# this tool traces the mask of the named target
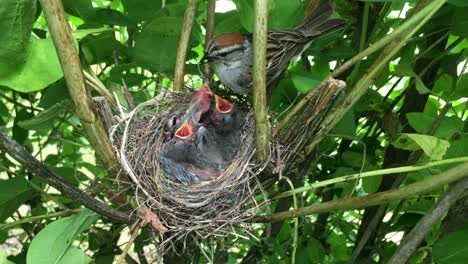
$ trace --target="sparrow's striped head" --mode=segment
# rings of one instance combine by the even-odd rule
[[[236,32],[226,33],[215,36],[209,43],[207,46],[204,57],[199,61],[202,63],[207,63],[222,60],[226,55],[231,54],[236,51],[242,50],[244,49],[243,45],[246,37],[240,33]]]

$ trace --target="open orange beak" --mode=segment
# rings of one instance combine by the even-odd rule
[[[233,104],[232,104],[228,101],[227,100],[222,98],[217,95],[215,95],[215,100],[216,110],[220,113],[226,114],[227,113],[231,112],[233,108]]]
[[[210,89],[208,84],[203,84],[201,87],[195,90],[195,93],[200,92],[204,92],[210,94],[208,95],[212,95],[212,93],[211,89]]]
[[[189,138],[193,133],[192,127],[191,127],[187,121],[184,121],[183,125],[178,129],[177,129],[175,133],[175,137],[185,140]]]

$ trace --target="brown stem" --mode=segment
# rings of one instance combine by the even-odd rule
[[[185,68],[186,59],[189,47],[191,33],[194,22],[198,4],[198,0],[187,0],[187,3],[180,37],[177,52],[176,58],[176,62],[174,76],[174,91],[183,91],[184,82]]]
[[[86,89],[84,76],[82,70],[78,55],[75,48],[70,28],[64,14],[64,9],[61,0],[40,0],[41,5],[48,25],[49,31],[53,41],[59,58],[70,95],[75,105],[77,114],[81,121],[89,141],[95,150],[97,156],[104,164],[108,169],[114,168],[117,163],[116,157],[107,134],[99,117],[95,114],[89,93]]]

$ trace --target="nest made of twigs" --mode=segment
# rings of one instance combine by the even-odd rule
[[[261,192],[261,186],[256,177],[260,172],[262,168],[253,162],[254,147],[254,123],[252,113],[246,113],[244,120],[244,124],[241,136],[241,145],[236,156],[220,176],[210,181],[202,181],[187,185],[180,183],[162,170],[159,161],[160,150],[165,138],[164,128],[170,112],[176,109],[186,109],[190,101],[190,94],[182,93],[169,93],[157,97],[136,107],[133,111],[127,113],[120,107],[120,115],[115,117],[118,121],[111,130],[112,143],[122,166],[123,170],[130,180],[135,193],[135,197],[139,207],[145,207],[151,210],[168,230],[162,237],[161,245],[166,249],[176,241],[184,241],[188,237],[199,239],[204,239],[213,235],[227,235],[233,232],[234,227],[248,227],[253,216],[258,212],[260,205],[255,196]]]

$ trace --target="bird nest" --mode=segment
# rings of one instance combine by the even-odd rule
[[[244,120],[242,131],[239,135],[240,148],[232,161],[224,167],[220,176],[208,181],[198,181],[187,184],[182,183],[162,169],[160,156],[162,147],[167,138],[167,132],[165,126],[171,113],[176,109],[180,110],[187,109],[190,102],[191,93],[165,93],[137,106],[134,110],[127,112],[119,106],[119,115],[113,116],[113,124],[109,128],[112,143],[122,166],[122,175],[129,179],[135,194],[135,199],[138,207],[147,208],[159,220],[162,225],[159,229],[166,232],[160,232],[160,247],[166,250],[181,242],[205,239],[213,235],[220,235],[224,236],[233,233],[236,227],[248,228],[253,217],[259,210],[263,202],[257,200],[256,196],[263,191],[257,177],[263,167],[253,162],[254,146],[254,120],[251,112],[243,114]],[[176,250],[181,250],[179,245]]]

